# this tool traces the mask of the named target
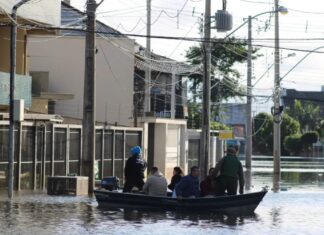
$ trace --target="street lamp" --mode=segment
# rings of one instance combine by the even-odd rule
[[[252,20],[262,15],[266,14],[275,13],[277,16],[279,11],[282,14],[287,14],[288,12],[287,8],[280,6],[276,5],[277,7],[272,11],[263,12],[253,16],[249,16],[247,20],[245,21],[233,31],[224,38],[228,38],[241,28],[248,23],[248,38],[247,42],[248,46],[247,67],[247,97],[246,118],[246,151],[245,166],[247,169],[251,169],[252,147]],[[276,39],[280,36],[276,33],[275,41],[280,42]],[[279,66],[279,58],[278,56],[277,62]],[[275,30],[277,31],[278,26]]]

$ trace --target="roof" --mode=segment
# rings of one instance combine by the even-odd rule
[[[66,3],[62,2],[61,3],[61,27],[68,27],[80,29],[85,29],[86,27],[86,13],[79,10],[73,7]],[[115,36],[121,36],[126,37],[122,33],[116,30],[97,20],[96,21],[96,30],[100,32],[102,32],[102,34],[112,34]],[[62,30],[62,33],[77,36],[84,36],[86,32],[71,30]]]
[[[286,94],[281,98],[286,99],[291,99],[306,100],[314,102],[324,102],[324,91],[298,91],[294,89],[286,89]]]

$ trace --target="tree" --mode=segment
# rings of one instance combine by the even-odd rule
[[[286,109],[286,113],[300,122],[300,133],[304,133],[311,130],[312,131],[317,129],[320,123],[320,107],[315,105],[312,103],[308,101],[303,103],[299,100],[295,100],[294,106]]]
[[[287,114],[286,113],[282,115],[281,132],[281,151],[283,155],[286,155],[290,153],[288,151],[287,153],[285,146],[284,147],[285,139],[288,135],[289,136],[295,135],[300,133],[300,127],[299,122],[291,117]]]
[[[308,132],[303,134],[301,137],[301,142],[304,149],[307,154],[311,151],[312,144],[317,142],[318,138],[318,133],[315,131],[311,131],[313,132]]]
[[[291,155],[299,155],[302,150],[301,134],[294,134],[294,135],[286,136],[284,140],[284,147],[290,154]]]
[[[260,113],[254,117],[253,124],[254,132],[253,137],[254,151],[263,154],[271,154],[273,151],[273,118],[270,114],[266,113]],[[281,130],[281,154],[289,154],[285,150],[284,145],[284,141],[285,137],[290,135],[299,134],[299,126],[298,122],[285,113],[282,117]]]
[[[225,125],[225,124],[214,121],[212,123],[211,121],[210,129],[213,130],[231,130],[233,129],[229,126]]]
[[[324,119],[322,120],[321,120],[319,125],[317,129],[317,131],[319,135],[320,138],[324,138]]]
[[[201,108],[199,104],[192,102],[188,102],[188,111],[189,115],[187,123],[188,128],[191,129],[197,129],[201,128],[202,123],[201,112]]]
[[[254,152],[262,154],[269,154],[272,152],[273,140],[273,118],[270,114],[262,112],[256,115],[253,120],[253,140]]]
[[[232,67],[236,63],[244,63],[247,59],[247,51],[246,44],[233,37],[226,40],[226,42],[213,42],[211,46],[211,53],[212,57],[211,62],[211,101],[217,104],[223,99],[225,100],[231,97],[240,96],[245,96],[246,92],[239,85],[240,73]],[[196,45],[191,47],[190,47],[186,54],[187,61],[192,65],[203,65],[203,52],[202,45]],[[193,94],[193,102],[196,103],[199,97],[197,90],[201,90],[202,86],[203,74],[193,74],[189,76],[190,82],[190,90]],[[253,50],[253,59],[254,59],[262,55],[256,55],[257,50]],[[212,105],[212,109],[218,113],[218,105]]]

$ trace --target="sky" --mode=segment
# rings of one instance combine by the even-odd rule
[[[281,88],[314,91],[320,91],[324,81],[324,69],[322,65],[324,60],[324,2],[319,0],[280,0],[279,5],[288,8],[288,14],[280,15],[280,38],[281,56],[280,73],[283,77],[292,67],[299,63],[283,80],[281,84]],[[159,36],[186,37],[201,37],[198,28],[198,24],[205,8],[205,0],[152,0],[152,19],[151,34]],[[264,55],[253,62],[253,83],[265,74],[253,89],[253,94],[271,94],[274,82],[273,68],[268,70],[273,64],[274,15],[269,13],[261,16],[254,20],[252,24],[253,43],[258,46],[262,46],[259,52]],[[108,25],[124,33],[146,35],[146,0],[105,0],[97,11],[97,18]],[[227,0],[227,9],[233,16],[233,30],[243,23],[249,15],[253,16],[260,13],[273,10],[275,0]],[[152,39],[151,47],[154,52],[180,61],[185,61],[185,55],[189,47],[197,43],[184,41]],[[235,66],[242,74],[241,82],[243,86],[246,82],[246,63]],[[222,8],[222,0],[211,0],[212,8],[212,15],[218,10]],[[85,11],[85,0],[72,0],[71,5]],[[247,26],[244,26],[233,35],[239,38],[247,38]],[[220,33],[213,29],[211,35],[220,38],[226,37],[226,33]],[[137,42],[145,46],[145,38],[135,38]],[[256,100],[255,108],[259,101],[260,106],[267,106],[266,101]],[[312,53],[306,52],[322,46],[323,48]],[[269,27],[265,30],[266,23],[270,21]]]

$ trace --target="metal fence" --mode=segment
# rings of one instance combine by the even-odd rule
[[[79,176],[81,171],[82,135],[82,126],[78,125],[33,123],[28,122],[24,122],[14,130],[15,143],[14,162],[14,186],[16,190],[25,189],[46,189],[47,176],[75,174]],[[95,159],[96,179],[100,179],[105,176],[114,175],[120,178],[123,184],[123,169],[131,147],[137,145],[142,145],[142,128],[137,128],[106,126],[96,126],[96,152]],[[9,129],[8,122],[4,121],[0,121],[0,188],[7,188],[8,149],[8,133]]]

